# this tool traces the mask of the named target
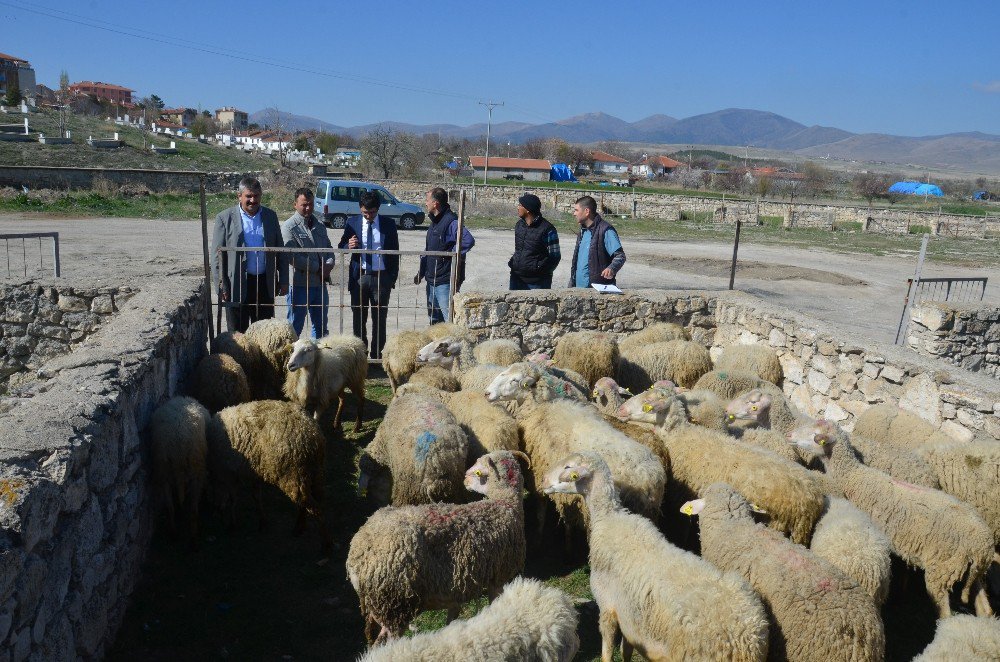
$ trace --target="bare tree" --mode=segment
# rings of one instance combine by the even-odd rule
[[[283,122],[280,110],[276,106],[269,109],[268,115],[269,121],[269,128],[277,134],[278,144],[279,163],[283,167],[285,164],[285,152],[283,142]]]
[[[362,160],[368,165],[381,171],[385,179],[389,179],[405,164],[412,146],[412,142],[409,135],[395,130],[385,124],[379,124],[371,130],[362,138],[361,143]]]
[[[805,188],[811,192],[814,198],[825,191],[833,179],[832,174],[829,169],[819,164],[812,162],[806,162],[803,167],[804,183]]]
[[[887,192],[889,184],[885,177],[876,173],[859,173],[852,179],[852,187],[855,193],[867,200],[870,207],[875,198],[884,196]]]

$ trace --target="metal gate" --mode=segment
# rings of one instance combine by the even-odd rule
[[[945,278],[923,278],[907,279],[907,291],[904,301],[904,311],[897,331],[896,344],[900,344],[908,328],[910,307],[924,301],[934,301],[964,303],[979,301],[983,300],[987,283],[987,277]]]
[[[56,279],[61,276],[59,245],[59,232],[34,232],[32,233],[8,233],[0,234],[0,239],[4,240],[4,255],[8,277],[21,272],[24,277],[39,275],[51,268]],[[51,264],[46,267],[45,260],[46,252],[43,247],[43,239],[52,239]],[[29,249],[29,239],[37,239],[37,249],[32,241]],[[37,257],[37,272],[34,265]]]

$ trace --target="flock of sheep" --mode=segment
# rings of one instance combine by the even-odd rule
[[[919,660],[1000,660],[1000,622],[994,619],[984,580],[1000,542],[1000,441],[956,442],[913,414],[884,404],[862,413],[852,433],[798,413],[782,392],[782,367],[772,349],[761,345],[732,345],[715,361],[676,324],[658,323],[624,338],[588,330],[562,335],[552,356],[528,355],[513,340],[474,341],[463,328],[446,323],[390,337],[382,361],[395,394],[373,439],[358,459],[358,489],[377,510],[352,537],[346,575],[357,593],[370,649],[362,660],[570,660],[579,649],[577,609],[567,594],[524,577],[527,527],[562,526],[569,549],[586,534],[592,594],[598,607],[603,660],[610,660],[619,641],[624,661],[636,651],[648,659],[813,660],[882,660],[886,650],[881,608],[890,595],[891,554],[923,572],[927,590],[939,610],[938,632]],[[175,397],[155,412],[150,429],[156,490],[171,520],[182,510],[196,535],[199,497],[210,486],[214,503],[228,513],[241,485],[258,498],[262,483],[275,485],[299,508],[298,531],[311,514],[319,523],[325,547],[332,542],[321,511],[325,444],[318,415],[337,400],[334,425],[339,426],[346,388],[358,399],[356,429],[361,423],[367,367],[364,344],[349,335],[299,341],[284,321],[269,320],[251,325],[246,334],[223,334],[192,376],[192,398]],[[428,609],[447,609],[449,625],[439,631],[403,637],[416,615]],[[485,595],[491,604],[470,619],[457,619],[462,604]]]

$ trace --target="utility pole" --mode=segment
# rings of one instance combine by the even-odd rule
[[[484,180],[483,184],[486,185],[488,173],[489,148],[491,128],[492,111],[494,107],[503,106],[505,102],[497,102],[490,101],[486,102],[479,102],[479,104],[488,108],[488,125],[486,147],[484,171]]]

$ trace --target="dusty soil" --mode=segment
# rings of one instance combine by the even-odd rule
[[[899,321],[908,278],[913,276],[914,258],[839,254],[820,250],[758,245],[741,243],[735,288],[830,323],[831,327],[858,333],[875,341],[892,342]],[[202,273],[202,242],[199,222],[94,218],[79,219],[10,214],[0,216],[0,232],[59,231],[63,278],[112,283],[166,277],[178,273]],[[722,290],[728,288],[730,244],[636,240],[623,233],[622,237],[629,259],[618,280],[625,289]],[[476,246],[470,254],[465,291],[506,289],[508,280],[507,261],[513,249],[512,231],[478,230]],[[399,283],[392,297],[391,327],[408,328],[425,324],[424,285],[414,286],[411,279],[417,270],[417,257],[403,257]],[[924,266],[924,276],[986,276],[995,283],[1000,277],[1000,269],[980,269],[936,264]],[[5,248],[0,241],[0,277],[22,277],[21,241],[9,243],[11,266],[5,271]],[[553,278],[557,286],[568,284],[573,237],[562,237],[563,258]],[[335,291],[331,293],[331,329],[350,328],[350,320]],[[423,231],[400,232],[402,250],[420,250],[424,244]],[[25,247],[30,275],[38,272],[39,248],[37,240],[29,240]],[[51,275],[51,247],[42,243],[43,272]],[[985,301],[1000,304],[996,288],[988,286]],[[340,278],[338,265],[333,278]]]

